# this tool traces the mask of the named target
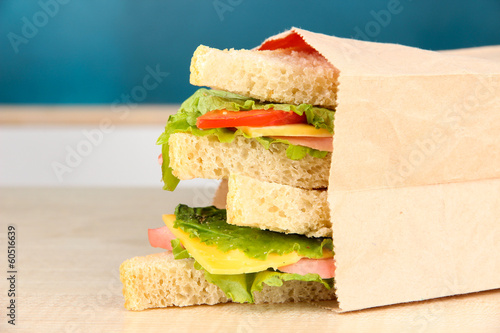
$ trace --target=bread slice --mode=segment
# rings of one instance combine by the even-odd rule
[[[326,190],[313,190],[303,189],[286,185],[264,182],[248,177],[232,173],[229,178],[227,200],[227,222],[234,225],[254,227],[285,233],[303,234],[309,237],[332,237],[332,231]]]
[[[203,271],[194,269],[194,259],[183,259],[175,260],[170,251],[140,257],[134,257],[123,262],[120,267],[120,278],[123,284],[123,293],[125,300],[125,307],[129,310],[142,310],[150,308],[158,308],[172,306],[188,306],[192,305],[225,303],[230,301],[219,287],[206,281]],[[310,301],[330,300],[335,299],[334,287],[329,291],[321,283],[315,282],[293,281],[287,281],[280,287],[272,287],[265,285],[262,291],[254,294],[255,303],[276,303]]]
[[[339,71],[334,67],[322,56],[317,53],[311,53],[289,49],[270,51],[244,50],[220,50],[201,45],[196,50],[192,58],[190,82],[194,85],[203,86],[224,90],[240,94],[264,101],[295,104],[307,103],[333,109],[336,105],[336,96]]]
[[[200,137],[185,133],[177,133],[170,136],[169,143],[170,166],[173,170],[172,173],[181,180],[197,178],[216,179],[228,178],[231,173],[236,173],[254,178],[263,181],[271,182],[309,189],[314,188],[327,188],[331,157],[331,152],[324,159],[308,156],[300,160],[292,160],[286,157],[287,144],[273,143],[268,151],[261,144],[252,139],[248,139],[238,135],[232,143],[220,143],[216,136],[210,135]]]

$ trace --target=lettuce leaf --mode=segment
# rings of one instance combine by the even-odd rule
[[[317,274],[310,274],[302,275],[269,270],[260,272],[244,274],[230,275],[219,275],[211,274],[205,271],[205,277],[207,281],[216,285],[230,298],[235,302],[244,303],[254,303],[254,292],[260,292],[263,288],[263,284],[279,287],[283,285],[283,282],[292,280],[305,281],[310,281],[322,283],[327,289],[331,289],[334,283],[334,279],[323,279]]]
[[[183,248],[179,239],[173,239],[172,241],[171,239],[172,250],[172,254],[173,252],[174,259],[182,259],[191,258],[191,256],[188,251],[184,248]]]
[[[177,113],[169,117],[164,133],[157,139],[157,144],[162,146],[162,153],[163,159],[162,172],[165,190],[173,191],[180,180],[172,174],[172,170],[169,166],[169,152],[168,139],[172,134],[181,132],[188,133],[198,136],[216,135],[220,142],[228,143],[233,141],[238,134],[250,138],[241,131],[233,131],[223,128],[201,130],[196,127],[196,118],[212,110],[225,109],[233,111],[242,111],[256,109],[272,109],[287,111],[292,111],[300,115],[305,113],[308,123],[318,128],[324,128],[333,134],[334,111],[306,104],[295,105],[287,104],[264,104],[240,95],[228,92],[201,88],[183,103]],[[268,150],[273,142],[288,144],[286,152],[287,157],[294,160],[299,160],[308,155],[318,158],[323,158],[329,153],[309,148],[290,144],[287,140],[264,137],[254,138]]]
[[[229,92],[203,88],[199,89],[181,105],[181,110],[192,115],[199,113],[196,118],[201,115],[213,110],[218,110],[225,109],[231,111],[245,111],[259,109],[272,109],[286,111],[292,111],[300,115],[306,114],[308,123],[318,128],[324,128],[333,134],[334,130],[334,111],[324,108],[314,106],[310,104],[302,104],[298,105],[277,103],[262,103],[250,98],[237,94]],[[194,118],[194,123],[197,121]]]
[[[192,238],[197,237],[202,242],[208,245],[214,245],[223,252],[227,252],[234,249],[238,249],[245,253],[246,256],[266,261],[268,254],[273,253],[281,255],[296,251],[299,255],[310,258],[323,258],[323,248],[333,250],[333,242],[331,238],[309,238],[303,235],[291,234],[285,234],[256,228],[236,226],[226,222],[226,210],[217,208],[213,206],[208,207],[192,208],[181,204],[176,207],[175,213],[176,219],[173,226],[180,229],[189,234]]]
[[[173,227],[179,227],[186,232],[208,244],[215,244],[220,250],[227,251],[237,248],[257,258],[265,259],[268,251],[273,252],[273,249],[279,249],[278,253],[286,253],[296,250],[308,253],[309,251],[321,253],[323,246],[331,249],[333,244],[331,239],[317,239],[294,235],[289,235],[253,228],[230,225],[226,223],[226,210],[216,208],[212,206],[208,207],[193,208],[180,204],[175,210],[176,220]],[[280,287],[286,281],[294,280],[319,282],[329,289],[333,287],[334,279],[323,279],[317,274],[307,274],[303,275],[276,271],[270,269],[265,271],[253,273],[228,275],[212,274],[206,271],[196,260],[193,266],[199,270],[203,270],[207,281],[216,285],[230,298],[235,302],[244,303],[254,303],[254,293],[262,291],[263,284]],[[171,241],[173,249],[174,259],[192,258],[187,250],[182,247],[180,240],[176,239]],[[238,228],[239,232],[232,232]]]

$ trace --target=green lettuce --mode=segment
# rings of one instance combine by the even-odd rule
[[[240,130],[234,131],[223,128],[201,130],[196,127],[196,118],[210,111],[224,109],[232,111],[243,111],[257,109],[272,109],[287,111],[292,111],[300,115],[306,114],[307,122],[317,128],[323,128],[334,134],[334,111],[306,104],[297,105],[272,103],[264,104],[237,94],[221,91],[201,88],[183,103],[177,113],[169,117],[164,133],[157,139],[157,144],[162,145],[162,154],[163,158],[162,171],[165,190],[173,191],[180,180],[172,174],[172,170],[169,166],[168,140],[171,135],[179,132],[192,134],[197,136],[214,135],[222,142],[227,143],[232,142],[238,134],[250,138]],[[318,158],[323,158],[329,153],[307,147],[292,145],[287,140],[264,137],[253,138],[269,150],[272,143],[279,142],[289,145],[286,151],[287,157],[294,160],[299,160],[308,155]]]
[[[265,260],[268,251],[282,254],[296,250],[303,255],[314,257],[321,257],[323,247],[333,248],[332,239],[310,239],[304,236],[283,234],[254,228],[234,226],[226,223],[226,210],[209,207],[192,208],[184,205],[180,205],[175,209],[176,219],[174,227],[179,228],[188,233],[193,237],[197,237],[205,243],[211,245],[215,245],[224,252],[237,248],[243,251],[249,256]],[[293,280],[319,282],[329,289],[333,287],[334,279],[323,279],[317,274],[307,274],[303,275],[269,270],[253,273],[226,275],[212,274],[205,270],[196,260],[194,266],[197,270],[203,270],[207,281],[216,285],[230,298],[235,302],[244,303],[254,303],[254,293],[262,291],[264,285],[281,287],[284,282]],[[171,241],[173,249],[174,259],[192,258],[190,254],[182,246],[180,240],[176,239]]]
[[[174,259],[182,259],[191,258],[191,256],[188,251],[184,248],[183,248],[181,243],[179,239],[176,238],[176,239],[171,240],[172,250],[172,254],[173,252]]]
[[[217,208],[213,206],[208,207],[192,208],[181,204],[176,207],[175,213],[176,219],[173,226],[180,229],[189,234],[192,238],[197,237],[202,242],[208,245],[215,245],[220,251],[225,252],[235,249],[242,251],[246,256],[262,260],[266,260],[269,253],[275,253],[281,255],[296,251],[299,255],[310,258],[323,258],[323,249],[333,249],[333,242],[331,238],[309,238],[305,236],[296,234],[285,234],[256,228],[236,226],[226,222],[226,210]]]
[[[302,275],[289,273],[285,273],[269,270],[260,272],[232,275],[221,275],[211,274],[205,271],[205,277],[207,281],[216,285],[230,298],[235,302],[244,303],[254,303],[254,292],[260,292],[263,288],[263,284],[279,287],[283,285],[283,282],[292,280],[303,281],[310,281],[322,283],[327,289],[331,289],[334,283],[334,279],[323,279],[317,274],[310,274]]]
[[[197,117],[213,110],[218,110],[225,109],[231,111],[245,111],[259,109],[272,109],[286,111],[292,111],[299,115],[303,115],[305,112],[308,123],[318,128],[322,128],[326,129],[333,134],[334,130],[334,111],[324,108],[314,106],[310,104],[302,104],[298,105],[278,103],[261,103],[253,99],[244,96],[229,92],[203,88],[199,89],[181,105],[181,110],[192,115],[198,114],[193,120],[195,125]]]

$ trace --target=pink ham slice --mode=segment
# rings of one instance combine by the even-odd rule
[[[293,273],[303,275],[310,273],[319,275],[323,279],[333,278],[335,275],[335,262],[333,258],[319,259],[302,258],[296,263],[290,265],[279,267],[278,270],[282,272],[289,273]]]
[[[284,136],[274,136],[271,138],[286,140],[290,142],[290,144],[303,146],[323,151],[333,152],[333,137],[306,137]]]
[[[172,240],[177,238],[171,232],[166,225],[162,227],[154,229],[148,229],[148,238],[151,246],[154,247],[162,248],[168,250],[172,250],[171,241]]]

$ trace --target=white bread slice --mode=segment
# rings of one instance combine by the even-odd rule
[[[175,260],[169,251],[141,257],[134,257],[123,262],[120,267],[120,278],[123,284],[123,293],[125,300],[125,307],[130,310],[142,310],[150,308],[173,306],[188,306],[192,305],[225,303],[230,301],[217,286],[206,281],[203,271],[194,269],[194,259],[183,259]],[[275,303],[328,300],[336,299],[334,289],[328,290],[321,284],[317,282],[287,281],[280,287],[272,287],[265,285],[262,291],[254,294],[255,303]]]
[[[286,185],[264,182],[248,177],[236,174],[231,174],[228,183],[227,206],[227,222],[234,225],[254,227],[285,233],[303,234],[309,237],[332,237],[332,231],[326,190],[313,190],[303,189]]]
[[[194,85],[204,86],[236,93],[264,101],[295,104],[307,103],[333,109],[336,105],[336,96],[339,71],[334,67],[321,55],[288,49],[271,51],[243,50],[220,50],[201,45],[196,50],[192,58],[190,82]]]
[[[264,181],[304,188],[328,188],[328,181],[331,157],[331,152],[324,159],[308,156],[300,160],[292,160],[286,157],[287,144],[273,143],[268,151],[261,144],[252,139],[248,139],[238,135],[232,143],[220,143],[216,136],[210,135],[200,137],[185,133],[177,133],[170,136],[169,144],[170,167],[173,169],[172,173],[181,180],[197,178],[214,179],[228,178],[231,173],[237,173]]]

